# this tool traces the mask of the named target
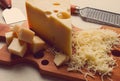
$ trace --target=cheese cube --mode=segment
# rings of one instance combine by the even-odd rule
[[[70,9],[70,1],[68,0],[49,0],[51,1],[47,0],[27,0],[26,3],[26,8],[28,21],[29,25],[33,31],[34,31],[42,38],[46,41],[53,45],[54,46],[59,50],[70,56],[72,52],[72,44],[71,40],[72,34],[71,20]]]
[[[5,33],[5,36],[7,45],[9,45],[13,39],[14,37],[14,32],[12,31]]]
[[[8,47],[9,52],[16,55],[23,57],[27,49],[27,44],[25,42],[21,42],[18,38],[13,38],[13,40],[12,41]]]
[[[17,36],[18,38],[18,34],[21,27],[18,25],[14,25],[16,26],[13,26],[9,29],[14,32],[16,38]]]
[[[34,36],[33,39],[33,43],[31,44],[30,45],[31,48],[33,53],[35,53],[43,49],[44,49],[45,43],[42,39],[37,36]]]
[[[18,25],[13,26],[11,27],[11,31],[18,33],[20,28],[22,28]]]
[[[61,65],[68,59],[66,55],[64,54],[56,54],[54,60],[54,64],[55,62],[56,66],[60,66]]]
[[[33,42],[33,38],[35,33],[31,30],[26,28],[20,28],[18,35],[18,39],[19,39],[28,43],[32,43]]]

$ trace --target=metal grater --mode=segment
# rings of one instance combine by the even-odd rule
[[[74,13],[79,14],[83,20],[90,22],[96,23],[100,24],[113,26],[120,27],[120,14],[107,11],[97,9],[93,8],[87,7],[81,9],[77,6],[72,6],[71,10],[73,14]]]

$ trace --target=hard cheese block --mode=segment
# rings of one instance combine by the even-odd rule
[[[33,38],[35,33],[29,29],[25,28],[20,28],[18,35],[18,37],[19,39],[28,43],[32,43],[33,42]]]
[[[54,64],[55,62],[56,66],[60,66],[61,65],[66,61],[67,57],[65,54],[56,54],[54,60]]]
[[[68,0],[27,0],[26,3],[26,8],[28,21],[29,25],[33,31],[34,31],[42,38],[54,46],[58,49],[66,54],[71,55],[72,52],[71,39],[72,32],[70,31],[72,30],[71,23],[70,6],[70,1]]]
[[[30,47],[32,51],[34,54],[41,50],[43,50],[44,46],[45,46],[45,42],[40,38],[38,36],[34,36],[33,38],[33,42],[34,43],[30,44]]]
[[[12,31],[10,32],[5,33],[5,36],[7,45],[9,45],[14,37],[14,32]]]
[[[27,44],[21,41],[17,38],[13,38],[12,42],[11,43],[8,47],[9,52],[10,52],[19,56],[23,57],[27,49]]]

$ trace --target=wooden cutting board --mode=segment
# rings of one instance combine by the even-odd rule
[[[53,61],[54,57],[54,55],[49,52],[45,52],[41,51],[42,52],[33,55],[33,54],[28,51],[24,57],[23,58],[10,54],[7,48],[7,47],[6,43],[0,50],[0,64],[9,65],[14,65],[22,62],[27,63],[29,63],[35,65],[38,69],[39,67],[40,73],[56,77],[65,79],[71,81],[69,80],[74,81],[72,80],[77,81],[85,81],[84,76],[84,75],[80,74],[82,73],[72,72],[68,72],[67,70],[67,66],[63,65],[65,66],[56,67]],[[112,52],[114,57],[117,61],[116,61],[118,65],[118,67],[116,67],[113,71],[112,77],[110,77],[114,80],[112,81],[119,81],[120,79],[120,52],[116,51],[114,51]],[[5,42],[4,36],[6,31],[7,33],[9,30],[9,26],[7,25],[0,25],[0,38]],[[94,79],[90,77],[87,77],[89,81],[101,81],[100,77],[97,74]],[[107,29],[105,28],[117,31],[119,33],[120,33],[120,29],[118,28],[112,28],[110,27],[104,26],[101,28]],[[22,25],[25,27],[29,26],[25,23],[25,24]],[[104,81],[109,81],[108,79],[104,78]],[[75,29],[74,29],[75,31],[77,30]]]

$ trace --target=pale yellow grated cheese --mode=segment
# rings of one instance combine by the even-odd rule
[[[118,45],[120,45],[119,34],[118,34],[115,32],[111,30],[99,29],[94,29],[92,30],[88,30],[73,32],[72,45],[72,46],[74,50],[74,52],[71,57],[69,65],[68,71],[72,71],[76,70],[77,71],[81,71],[83,74],[82,70],[83,68],[87,68],[85,69],[89,72],[85,72],[87,73],[92,71],[93,72],[96,74],[97,72],[100,76],[101,75],[103,81],[103,76],[107,75],[111,75],[110,74],[115,66],[116,65],[116,61],[117,60],[113,59],[112,55],[110,55],[111,51],[113,46]]]

